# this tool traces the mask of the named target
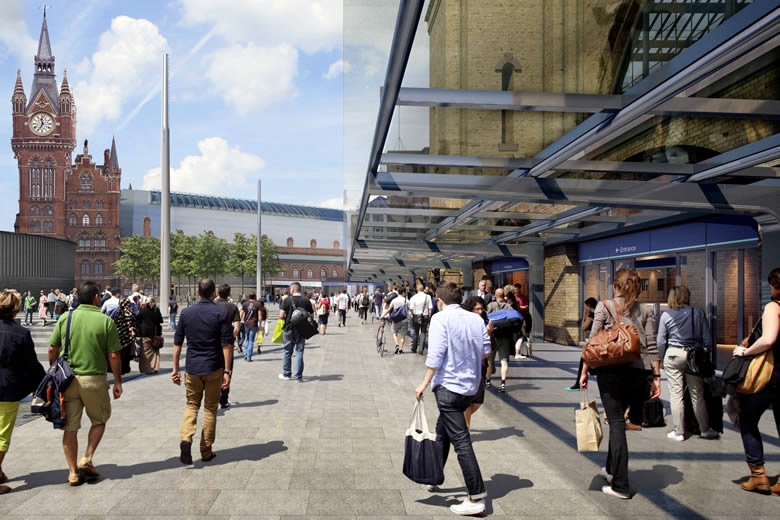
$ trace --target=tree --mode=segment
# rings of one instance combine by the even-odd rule
[[[226,266],[229,273],[236,275],[241,278],[241,294],[244,294],[244,279],[247,274],[252,273],[256,271],[255,262],[256,256],[256,235],[249,238],[243,233],[235,233],[233,243],[228,245],[229,255]]]
[[[197,238],[192,236],[186,235],[180,229],[171,234],[171,275],[178,278],[177,286],[181,286],[181,278],[184,277],[188,280],[195,276],[194,264],[194,260]]]
[[[213,232],[209,231],[201,234],[197,237],[194,249],[193,268],[194,272],[199,276],[206,277],[212,276],[216,277],[226,272],[226,262],[228,254],[228,245],[226,240],[216,236]]]
[[[279,258],[279,249],[269,237],[262,237],[261,246],[261,257],[262,261],[261,270],[262,280],[268,280],[280,273],[284,272],[284,268]],[[256,262],[257,236],[253,234],[252,238],[255,252],[254,257]],[[256,263],[252,270],[252,274],[256,274]]]
[[[160,241],[152,237],[145,237],[137,234],[122,241],[120,247],[121,258],[114,263],[116,273],[128,278],[134,278],[149,279],[159,275],[160,261]]]

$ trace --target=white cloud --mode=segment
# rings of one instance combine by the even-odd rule
[[[231,43],[250,42],[263,46],[271,46],[283,42],[309,53],[333,49],[340,45],[342,40],[343,12],[342,0],[223,0],[217,2],[212,0],[179,0],[184,12],[184,21],[190,23],[203,23],[212,24],[217,33]]]
[[[344,208],[344,200],[343,197],[333,198],[327,199],[314,205],[317,207],[330,209],[334,209],[343,210]]]
[[[23,6],[25,2],[21,0],[5,0],[0,3],[0,54],[13,54],[21,61],[26,64],[32,64],[32,59],[37,50],[37,40],[33,39],[28,33],[26,24],[24,20]]]
[[[88,80],[79,82],[75,85],[74,92],[78,109],[78,120],[79,130],[87,137],[102,120],[116,120],[121,116],[123,103],[135,96],[152,82],[158,81],[161,54],[167,47],[167,41],[160,33],[156,25],[146,19],[136,19],[126,16],[119,16],[112,20],[110,29],[102,33],[99,39],[98,48],[89,61],[89,68],[82,62],[76,68],[92,70]]]
[[[351,64],[347,61],[342,60],[338,60],[330,65],[327,72],[323,74],[323,78],[328,79],[334,79],[340,75],[350,72],[351,68]]]
[[[241,151],[238,146],[231,147],[225,139],[218,137],[210,137],[199,141],[198,146],[201,155],[189,155],[183,158],[178,168],[171,168],[170,190],[193,193],[205,193],[217,195],[230,196],[246,188],[251,176],[265,167],[265,161],[257,155]],[[144,176],[143,189],[160,189],[160,168],[152,168]]]
[[[206,75],[211,80],[214,90],[222,96],[226,103],[234,108],[238,114],[245,115],[253,111],[265,108],[276,102],[294,98],[298,93],[294,84],[298,63],[298,51],[286,43],[275,47],[260,47],[250,42],[247,46],[237,45],[218,50],[206,57],[207,68]]]

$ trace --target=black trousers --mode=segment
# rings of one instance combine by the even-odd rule
[[[780,436],[780,382],[776,376],[762,391],[755,394],[739,395],[740,411],[739,415],[740,423],[740,431],[744,449],[746,455],[747,463],[753,466],[759,466],[764,465],[764,452],[762,438],[758,426],[759,421],[764,412],[771,406],[773,410],[774,419],[778,434]]]
[[[426,332],[427,328],[428,318],[423,315],[414,315],[412,320],[413,336],[412,347],[411,352],[417,352],[418,348],[422,348],[424,345],[420,344],[421,334]]]
[[[446,466],[450,445],[454,446],[467,488],[470,499],[475,500],[480,499],[486,496],[484,484],[478,463],[474,453],[470,436],[465,420],[464,412],[470,405],[474,397],[461,395],[451,391],[440,385],[433,389],[439,410],[439,416],[436,427],[436,431],[442,451],[442,461]]]
[[[338,310],[338,314],[339,322],[340,325],[345,326],[346,324],[346,317],[347,311],[345,310]]]
[[[229,402],[229,398],[230,386],[226,389],[221,389],[220,394],[220,401],[219,399],[220,406],[225,406]],[[234,360],[235,359],[231,358],[230,363],[231,366],[225,370],[233,370],[234,372],[235,366]],[[231,375],[231,382],[233,378]],[[254,346],[251,347],[254,348]],[[232,351],[231,354],[232,356]]]
[[[625,414],[628,407],[633,406],[637,399],[642,399],[642,390],[646,382],[646,370],[625,366],[601,367],[597,372],[598,386],[609,425],[609,442],[606,466],[607,472],[613,476],[612,489],[618,492],[629,493],[628,468],[629,455],[626,434]],[[641,413],[642,407],[638,407]]]

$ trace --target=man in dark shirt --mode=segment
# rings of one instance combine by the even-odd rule
[[[243,353],[246,361],[251,362],[254,348],[255,341],[261,319],[260,313],[261,305],[256,299],[255,293],[249,293],[249,299],[242,305],[241,314],[241,319],[244,323],[245,333],[245,340]]]
[[[283,372],[278,377],[283,380],[287,380],[294,379],[298,382],[302,382],[304,366],[303,357],[305,343],[305,339],[296,331],[292,328],[290,323],[286,322],[284,327],[283,338]],[[297,282],[293,282],[290,287],[290,296],[284,299],[280,307],[280,319],[285,319],[292,316],[293,306],[303,310],[313,315],[314,311],[310,301],[307,297],[301,295],[301,285]],[[295,359],[294,374],[291,370],[291,365],[293,350],[295,353]]]
[[[215,438],[220,391],[229,387],[232,373],[224,368],[231,365],[233,333],[227,311],[212,302],[216,294],[214,281],[210,279],[201,279],[198,291],[201,298],[197,304],[188,307],[182,311],[174,338],[173,369],[171,377],[174,384],[180,385],[179,362],[183,343],[186,336],[187,348],[185,381],[187,400],[183,423],[180,433],[180,461],[185,464],[192,464],[191,447],[192,439],[197,429],[197,420],[201,402],[204,402],[204,420],[200,444],[200,450],[203,461],[210,461],[215,455],[212,448]]]
[[[225,283],[218,287],[218,297],[213,301],[226,311],[232,327],[233,339],[238,335],[240,323],[240,313],[238,307],[229,300],[231,292],[231,288],[229,284]],[[220,405],[223,409],[231,406],[228,399],[230,388],[221,389],[220,400]],[[232,374],[234,364],[233,360],[232,350],[231,352],[230,365],[226,365],[224,368]]]

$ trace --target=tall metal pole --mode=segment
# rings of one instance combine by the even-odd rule
[[[261,217],[262,213],[261,206],[261,180],[258,178],[257,185],[257,249],[256,281],[257,289],[257,295],[258,299],[263,298],[262,273],[262,236]]]
[[[163,316],[168,316],[170,287],[170,155],[169,125],[168,102],[168,54],[164,52],[162,63],[162,89],[161,93],[162,103],[161,147],[161,218],[160,293],[160,306]]]

